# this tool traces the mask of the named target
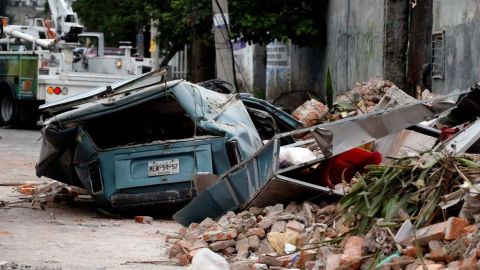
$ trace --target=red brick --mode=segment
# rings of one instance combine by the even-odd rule
[[[448,257],[446,252],[444,248],[435,248],[428,254],[427,258],[432,260],[436,262],[441,261],[446,261]]]
[[[222,241],[217,241],[210,244],[209,246],[211,250],[216,252],[222,250],[223,250],[229,247],[235,246],[236,243],[235,240],[226,240]]]
[[[174,244],[169,250],[169,257],[170,259],[175,258],[180,254],[184,253],[183,252],[182,248],[178,244]]]
[[[445,231],[445,240],[454,240],[458,238],[462,232],[462,231],[465,227],[469,225],[469,223],[466,219],[454,217],[450,217],[447,221],[447,223]]]
[[[135,222],[145,224],[151,224],[153,222],[153,218],[148,216],[135,216],[134,218]]]
[[[190,259],[188,255],[186,254],[182,254],[181,256],[180,254],[179,261],[179,265],[181,266],[185,266],[189,264],[190,264]]]
[[[246,259],[248,255],[249,246],[249,242],[247,238],[243,239],[236,242],[237,258],[242,259]]]
[[[304,228],[305,228],[304,224],[301,223],[295,220],[291,220],[286,224],[286,228],[296,232],[300,234],[304,232]]]
[[[477,255],[475,255],[468,258],[467,258],[461,263],[460,268],[462,270],[477,270],[477,264],[478,260],[476,256]]]
[[[212,242],[213,241],[232,240],[233,239],[237,236],[237,232],[234,230],[225,230],[223,231],[209,231],[204,233],[203,235],[203,239],[206,241]]]
[[[445,237],[445,231],[447,223],[448,222],[443,222],[435,224],[419,229],[415,234],[419,245],[425,245],[429,243],[429,241],[434,240],[443,240]]]
[[[282,266],[283,264],[283,262],[275,257],[266,255],[262,255],[258,258],[258,262],[262,264],[266,264],[270,266]]]
[[[476,224],[472,224],[474,225],[470,225],[463,228],[462,231],[461,236],[466,236],[471,233],[476,233],[478,230],[478,228]]]
[[[403,251],[403,254],[410,257],[417,257],[417,250],[416,246],[410,246],[406,247]]]
[[[255,235],[261,239],[261,238],[265,237],[265,230],[264,230],[261,228],[252,228],[248,229],[248,230],[246,234],[247,237],[253,235]]]
[[[346,239],[346,243],[345,245],[344,252],[341,257],[340,264],[342,266],[351,265],[350,269],[359,269],[361,262],[362,252],[364,240],[362,237],[356,236],[351,236]]]

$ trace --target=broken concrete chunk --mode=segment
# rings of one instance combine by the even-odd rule
[[[244,260],[246,261],[238,261],[231,264],[230,265],[230,269],[233,270],[252,270],[252,265],[253,267],[254,262]]]
[[[254,227],[257,223],[256,218],[255,216],[250,216],[250,217],[242,219],[241,224],[242,230],[247,230]]]
[[[254,263],[256,264],[253,264],[251,269],[254,270],[267,270],[269,269],[268,265],[259,263]]]
[[[206,219],[202,221],[199,225],[200,230],[205,230],[213,226],[213,225],[217,225],[217,223],[213,220],[210,218],[206,218]]]
[[[170,233],[165,236],[165,242],[167,243],[171,242],[175,242],[183,238],[182,236],[176,233]]]
[[[241,240],[247,238],[246,234],[242,233],[239,233],[237,236],[237,240]]]
[[[264,214],[264,210],[263,208],[255,207],[250,207],[249,211],[252,215],[257,216],[262,215]]]
[[[258,260],[259,263],[264,264],[271,266],[282,266],[283,264],[283,262],[275,257],[267,255],[261,255]]]
[[[222,253],[227,256],[230,256],[235,254],[236,252],[236,251],[235,247],[231,246],[233,247],[229,247],[225,249],[224,249]]]
[[[264,208],[264,212],[266,213],[266,217],[272,217],[279,214],[283,212],[284,208],[283,204],[277,204],[273,206],[269,206]]]
[[[285,209],[285,212],[288,213],[295,214],[302,210],[301,206],[299,205],[295,202],[290,202]]]
[[[326,265],[325,269],[328,270],[335,270],[339,268],[341,260],[342,255],[338,254],[331,254],[331,255],[327,257],[326,261]]]
[[[211,243],[209,246],[211,250],[215,251],[215,252],[223,250],[229,247],[235,246],[236,243],[235,240],[232,239],[230,240],[216,241]]]
[[[198,240],[202,239],[202,235],[200,234],[199,230],[195,230],[188,232],[184,235],[184,239],[189,242],[193,244],[197,242]]]
[[[199,228],[199,224],[197,223],[192,223],[188,226],[187,231],[187,232],[195,230],[198,230]]]
[[[314,210],[314,208],[310,203],[306,202],[302,204],[303,208],[303,212],[305,213],[308,223],[308,225],[312,224],[316,222]]]
[[[207,242],[202,239],[201,239],[197,241],[192,245],[191,250],[195,250],[203,248],[207,248],[209,246]]]
[[[249,248],[254,251],[258,251],[260,246],[260,240],[257,235],[253,235],[248,237]]]
[[[256,227],[266,230],[270,228],[274,222],[273,221],[271,218],[265,217],[258,223],[257,223]]]
[[[295,220],[291,220],[286,224],[286,228],[294,231],[300,234],[304,232],[305,225]]]
[[[274,223],[271,228],[271,232],[285,232],[286,230],[287,221],[281,220]]]
[[[183,251],[179,244],[175,244],[169,249],[168,253],[169,259],[171,259],[175,258],[179,255],[183,253]]]
[[[265,254],[274,253],[275,251],[271,246],[268,241],[268,239],[265,239],[260,241],[260,245],[259,250],[255,253],[258,255]]]
[[[244,238],[246,239],[238,240],[236,243],[237,259],[245,259],[248,257],[249,243],[248,238]]]
[[[193,245],[189,242],[185,240],[179,240],[177,243],[181,248],[187,251],[190,251]]]
[[[443,244],[442,241],[438,240],[431,240],[433,241],[429,241],[428,246],[430,251],[434,250],[438,248],[443,248]]]

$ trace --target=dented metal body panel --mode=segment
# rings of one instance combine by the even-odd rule
[[[370,142],[432,118],[445,111],[454,107],[455,103],[446,101],[447,97],[456,96],[462,93],[459,93],[429,101],[421,101],[396,108],[374,112],[312,127],[276,135],[255,154],[223,174],[215,184],[200,193],[190,203],[175,214],[173,219],[185,226],[193,222],[199,222],[208,217],[214,218],[222,215],[229,211],[239,210],[254,206],[262,207],[277,203],[299,200],[309,200],[319,196],[327,197],[344,195],[342,191],[331,189],[320,185],[320,179],[308,179],[302,178],[301,171],[321,162],[325,159]],[[315,159],[299,165],[291,165],[281,168],[279,163],[279,154],[282,139],[293,135],[308,134],[309,132],[314,139],[300,141],[282,147],[303,146],[321,150]]]
[[[233,94],[221,94],[184,81],[148,84],[140,78],[137,86],[135,81],[129,81],[127,89],[120,87],[110,92],[95,90],[97,93],[58,103],[49,108],[71,109],[48,120],[42,130],[43,143],[37,169],[37,176],[44,176],[73,185],[86,188],[100,207],[121,208],[142,205],[168,204],[190,200],[196,194],[192,179],[195,174],[221,175],[234,164],[250,157],[262,147],[262,141],[239,95]],[[238,159],[234,163],[228,152],[228,146],[231,142]]]

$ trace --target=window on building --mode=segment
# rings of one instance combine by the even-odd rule
[[[444,33],[443,31],[441,32],[437,32],[433,33],[432,38],[432,79],[444,79],[445,71],[445,52]]]

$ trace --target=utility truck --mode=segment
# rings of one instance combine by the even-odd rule
[[[104,43],[104,37],[102,33],[93,33],[83,32],[83,27],[78,22],[77,14],[72,11],[70,4],[64,0],[49,0],[49,5],[52,12],[52,20],[36,19],[32,25],[8,25],[8,18],[2,18],[1,22],[0,55],[0,125],[21,126],[32,125],[38,121],[40,114],[38,110],[39,105],[82,93],[93,88],[132,78],[152,69],[152,60],[141,57],[131,57],[132,47],[128,44],[124,44],[118,48],[105,48]]]

